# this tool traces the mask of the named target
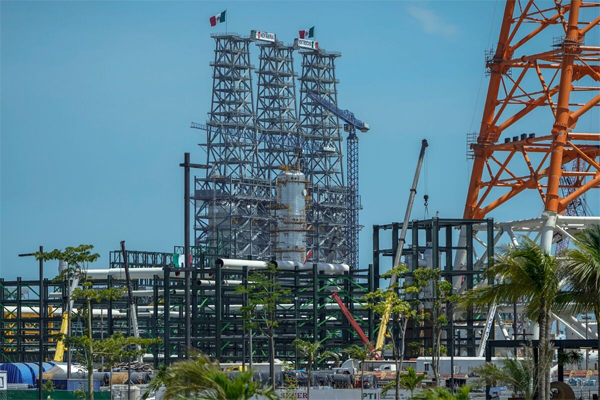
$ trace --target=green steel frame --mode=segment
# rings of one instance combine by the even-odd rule
[[[464,287],[469,290],[482,278],[484,270],[491,261],[494,254],[494,245],[493,219],[473,220],[432,218],[427,220],[413,220],[409,224],[403,251],[406,262],[410,257],[412,266],[418,265],[419,258],[429,249],[432,253],[432,267],[442,269],[442,279],[450,281],[457,277],[466,283]],[[447,308],[449,324],[443,327],[442,343],[448,350],[448,356],[452,353],[456,356],[474,356],[481,337],[480,333],[486,320],[486,313],[478,314],[471,308],[461,312],[453,312],[450,304]],[[402,222],[373,226],[373,263],[375,274],[375,280],[379,285],[380,269],[391,266],[397,250],[399,234],[402,228]],[[407,331],[407,339],[406,358],[424,355],[426,349],[431,347],[433,331],[432,324],[424,322],[421,326],[411,323]],[[486,242],[491,245],[486,247],[480,258],[477,257],[475,241],[476,226],[478,231],[486,231],[487,235]],[[465,268],[458,268],[454,265],[458,251],[466,251]],[[461,229],[466,230],[466,243],[460,243],[459,236]],[[489,338],[494,339],[493,329]],[[382,243],[391,244],[383,248]],[[415,342],[415,347],[409,344]]]
[[[375,290],[373,268],[352,270],[343,275],[324,275],[314,266],[308,270],[280,271],[275,278],[293,293],[278,306],[277,317],[279,327],[276,332],[276,358],[289,361],[297,361],[297,355],[291,343],[296,338],[320,341],[324,349],[338,352],[352,343],[361,343],[359,338],[331,296],[336,291],[368,336],[372,338],[376,323],[373,313],[360,307],[364,293]],[[244,298],[234,292],[236,286],[246,281],[249,271],[221,269],[214,266],[215,254],[205,254],[200,248],[192,248],[193,266],[191,270],[192,340],[193,347],[224,362],[241,362],[248,359],[248,332],[244,329],[239,307],[244,304]],[[150,350],[156,365],[185,357],[185,270],[172,266],[172,253],[127,251],[130,268],[151,267],[163,268],[164,278],[132,280],[140,332],[143,337],[160,337],[164,343]],[[39,282],[19,280],[9,282],[1,279],[0,307],[3,311],[0,315],[0,359],[7,362],[36,361],[39,342],[39,325],[42,320],[46,340],[43,344],[46,360],[53,360],[57,335],[60,329],[62,311],[67,307],[66,282],[45,281],[45,296],[47,307],[40,320],[38,308]],[[127,297],[117,300],[94,304],[92,331],[95,338],[102,339],[116,332],[129,333],[129,313]],[[253,361],[264,362],[268,360],[268,347],[267,338],[254,331],[253,338]],[[76,300],[73,309],[72,331],[74,335],[83,334],[85,323],[77,314],[84,306]],[[125,287],[125,280],[109,279],[92,281],[95,288]],[[121,251],[110,252],[110,264],[112,268],[121,267],[123,263]],[[182,252],[177,246],[174,252]]]

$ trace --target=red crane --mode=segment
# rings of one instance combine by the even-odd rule
[[[374,357],[378,360],[382,359],[380,355],[375,351],[375,348],[371,344],[369,340],[348,309],[344,304],[341,299],[335,291],[331,297],[336,301],[343,313],[363,342],[365,344],[369,345],[370,350],[373,352]]]

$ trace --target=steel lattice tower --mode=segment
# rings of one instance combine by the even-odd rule
[[[297,162],[297,156],[300,146],[296,104],[295,74],[293,64],[293,47],[284,45],[280,42],[273,43],[258,43],[260,64],[258,72],[258,85],[256,115],[256,122],[258,129],[259,155],[259,177],[273,183],[281,167],[292,166]]]
[[[585,194],[590,189],[600,187],[600,151],[597,145],[600,135],[595,125],[592,132],[578,128],[578,121],[600,103],[597,84],[600,80],[600,57],[597,44],[586,45],[585,40],[597,38],[600,17],[584,18],[584,9],[600,8],[600,3],[584,3],[580,0],[571,0],[549,5],[545,2],[533,0],[523,1],[507,0],[497,47],[487,61],[490,79],[482,121],[476,144],[472,146],[474,153],[474,161],[464,214],[464,218],[481,218],[527,189],[539,192],[546,220],[541,237],[542,246],[546,252],[550,251],[557,215],[564,213],[570,203]],[[539,124],[539,131],[531,134],[522,133],[519,123],[528,119],[544,108],[548,117],[545,124]],[[565,165],[577,159],[580,167],[577,171],[567,170]]]
[[[347,170],[348,192],[347,221],[348,233],[347,237],[348,245],[348,264],[358,269],[359,255],[359,232],[360,228],[359,221],[360,199],[359,194],[359,158],[358,137],[354,129],[349,135],[347,139]]]
[[[301,93],[299,119],[304,147],[309,150],[302,154],[303,170],[309,182],[309,194],[311,198],[308,205],[307,222],[309,228],[308,247],[313,249],[312,261],[344,262],[348,260],[346,237],[348,233],[348,221],[346,217],[348,189],[344,184],[342,158],[342,140],[337,117],[325,110],[307,96],[307,89],[332,103],[337,105],[337,94],[335,72],[335,59],[341,55],[320,50],[300,52],[302,56]]]
[[[268,257],[270,252],[269,217],[268,205],[272,190],[269,183],[261,179],[256,167],[259,162],[253,98],[249,44],[253,41],[234,34],[211,35],[216,41],[215,58],[211,64],[213,71],[213,84],[211,109],[207,123],[208,128],[205,146],[207,157],[205,178],[197,178],[195,195],[196,207],[196,245],[216,248],[222,254],[237,258],[259,257]]]

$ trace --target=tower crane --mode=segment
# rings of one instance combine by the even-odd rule
[[[370,126],[366,123],[356,118],[354,114],[348,110],[342,110],[332,103],[311,91],[307,90],[307,96],[321,106],[345,122],[343,131],[348,132],[347,145],[347,171],[348,183],[347,210],[348,232],[347,236],[349,257],[348,263],[356,268],[358,267],[359,217],[360,204],[358,192],[359,181],[358,176],[358,136],[355,134],[357,129],[364,133],[370,131]]]

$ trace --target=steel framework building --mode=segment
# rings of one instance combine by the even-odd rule
[[[341,54],[320,50],[300,52],[302,56],[301,93],[299,119],[303,138],[308,145],[303,154],[304,164],[303,171],[309,181],[309,197],[307,219],[310,231],[308,238],[308,247],[312,248],[314,261],[350,262],[348,243],[346,239],[349,231],[347,216],[348,190],[344,183],[343,166],[342,139],[337,117],[323,108],[308,96],[308,90],[333,104],[337,104],[337,80],[335,74],[335,61]]]
[[[411,272],[417,267],[441,268],[443,279],[450,282],[458,280],[461,284],[452,290],[455,294],[474,288],[476,284],[483,283],[483,274],[493,255],[493,245],[477,255],[475,235],[479,231],[487,235],[487,242],[494,243],[494,220],[470,220],[433,218],[428,220],[414,220],[409,223],[405,246],[403,251],[405,264],[409,267],[408,280]],[[482,330],[488,310],[483,313],[476,313],[471,307],[459,313],[454,313],[451,307],[446,308],[449,323],[442,327],[442,342],[448,350],[448,355],[463,356],[475,356],[483,336]],[[373,226],[373,266],[376,273],[383,267],[381,263],[392,262],[397,251],[398,239],[403,223],[398,223]],[[431,323],[424,322],[420,324],[411,323],[406,333],[407,357],[416,357],[426,355],[426,349],[431,348],[434,335]],[[454,265],[457,253],[464,253],[465,265]],[[463,244],[460,240],[460,232],[463,228],[468,232],[468,240]],[[382,243],[392,243],[392,248],[383,247]],[[410,346],[409,343],[418,343],[420,346]],[[377,274],[374,280],[379,281]]]
[[[374,290],[373,269],[354,270],[338,275],[323,274],[315,265],[310,269],[280,271],[275,278],[293,293],[278,306],[277,317],[279,324],[277,331],[276,358],[292,361],[298,357],[292,342],[295,338],[320,340],[325,348],[336,352],[360,340],[331,296],[336,291],[363,329],[372,336],[376,325],[373,312],[362,308],[360,300],[364,293]],[[245,344],[249,338],[241,317],[240,307],[246,304],[244,296],[234,293],[235,287],[247,281],[247,275],[253,271],[246,267],[236,270],[223,268],[216,262],[216,256],[204,253],[198,248],[192,248],[194,267],[191,272],[191,302],[192,344],[194,348],[216,357],[222,362],[240,362],[248,359],[249,354]],[[148,357],[155,365],[185,357],[185,270],[172,267],[172,253],[128,251],[128,261],[131,267],[133,291],[141,336],[162,338],[163,343],[150,349]],[[60,330],[63,310],[67,307],[67,282],[45,281],[43,297],[47,306],[40,315],[38,305],[39,281],[6,281],[0,278],[0,359],[7,362],[26,361],[37,361],[39,352],[39,328],[42,323],[45,341],[42,345],[46,360],[53,360],[56,344],[56,336]],[[119,332],[127,334],[130,330],[129,304],[125,295],[122,299],[93,303],[93,335],[97,340]],[[115,251],[110,254],[111,270],[93,270],[106,271],[92,280],[94,288],[125,287],[126,283],[123,274],[111,275],[108,271],[122,268],[123,260],[121,251]],[[255,363],[268,360],[268,339],[254,331],[253,340],[253,355]],[[74,336],[83,334],[85,325],[78,313],[85,305],[79,300],[74,302],[72,329]],[[139,268],[141,272],[151,270],[152,277],[137,278],[134,270]]]
[[[205,176],[196,178],[194,198],[196,210],[195,217],[196,245],[226,253],[230,258],[267,260],[274,256],[274,242],[272,232],[275,221],[274,213],[270,211],[275,201],[277,169],[300,168],[308,180],[307,207],[307,248],[312,249],[310,262],[349,262],[352,268],[358,268],[358,222],[356,212],[346,212],[357,196],[358,184],[354,183],[354,192],[344,184],[342,141],[337,117],[322,108],[306,95],[309,90],[334,104],[337,103],[337,80],[335,76],[335,60],[341,54],[317,50],[300,51],[302,70],[300,77],[299,109],[297,108],[296,77],[294,70],[293,47],[284,45],[280,42],[257,42],[259,57],[256,108],[254,108],[250,46],[254,39],[243,38],[235,34],[212,35],[216,42],[215,59],[211,64],[213,71],[213,84],[211,108],[206,126],[207,136],[205,142],[201,144],[206,150]]]

